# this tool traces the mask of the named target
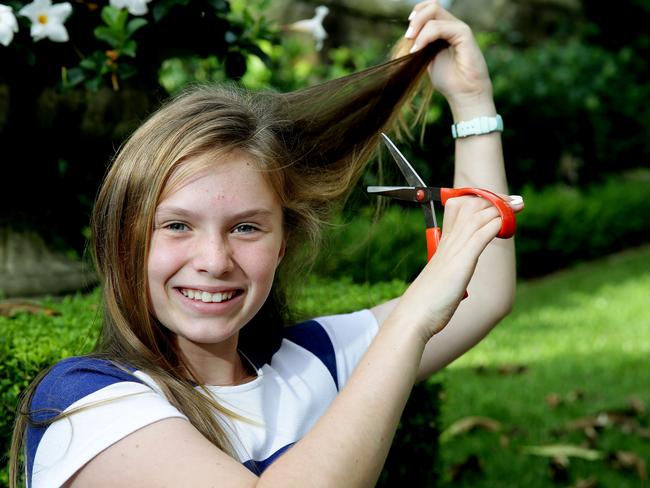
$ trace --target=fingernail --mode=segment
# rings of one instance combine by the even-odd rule
[[[409,22],[410,21],[415,17],[416,13],[416,12],[414,9],[410,14],[408,18]]]
[[[523,197],[519,195],[510,195],[510,203],[514,205],[518,205],[523,204]]]
[[[409,53],[412,53],[418,50],[419,48],[418,44],[414,44],[410,50]]]
[[[412,26],[411,27],[410,25],[405,34],[405,37],[409,39],[413,37],[414,30]]]

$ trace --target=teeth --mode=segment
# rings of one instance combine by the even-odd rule
[[[189,289],[181,289],[181,291],[186,297],[206,303],[217,303],[225,301],[231,299],[235,292],[231,291],[220,293],[214,293],[214,294],[204,291]]]

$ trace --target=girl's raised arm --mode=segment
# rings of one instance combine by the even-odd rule
[[[493,117],[497,114],[492,93],[492,86],[485,61],[469,27],[444,9],[435,0],[416,4],[406,36],[414,40],[413,50],[417,50],[438,39],[445,39],[451,47],[438,53],[428,69],[433,88],[444,95],[450,106],[455,123],[484,116]],[[515,264],[513,239],[507,240],[494,239],[482,255],[468,288],[469,297],[463,300],[446,328],[428,343],[418,375],[418,379],[424,379],[457,358],[483,338],[511,310],[515,289]],[[508,194],[500,132],[456,139],[454,187],[469,186],[483,188],[504,195]],[[453,199],[446,204],[444,227],[451,225],[450,218],[460,218],[458,208],[461,199]],[[373,312],[381,324],[397,303],[398,298],[374,308]],[[512,207],[516,212],[522,210],[524,204],[513,202]],[[430,294],[437,294],[441,290],[431,289]]]

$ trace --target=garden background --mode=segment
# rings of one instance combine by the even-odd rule
[[[497,106],[505,121],[504,146],[511,193],[523,195],[527,209],[518,217],[517,248],[519,284],[515,310],[486,340],[440,374],[415,389],[380,483],[384,486],[439,486],[622,487],[647,485],[647,465],[650,458],[650,299],[650,104],[650,1],[628,0],[615,5],[585,0],[454,0],[449,8],[473,27],[490,65]],[[99,296],[87,254],[88,220],[96,190],[115,150],[140,121],[166,97],[193,82],[235,80],[253,89],[294,90],[356,71],[383,61],[392,43],[403,34],[412,1],[330,1],[322,24],[329,37],[320,40],[291,23],[313,17],[317,3],[274,0],[226,0],[77,1],[62,24],[70,38],[62,42],[60,29],[35,42],[28,15],[17,15],[28,2],[0,0],[12,9],[0,9],[0,143],[2,162],[0,213],[0,441],[7,452],[17,397],[38,371],[62,357],[89,351],[99,322]],[[376,165],[363,178],[336,225],[328,233],[328,244],[300,298],[300,311],[304,316],[358,309],[399,294],[425,263],[420,209],[393,204],[380,214],[362,187],[380,178]],[[433,98],[423,136],[402,147],[426,181],[451,185],[453,145],[448,129],[452,119],[442,100]],[[391,168],[385,164],[383,179],[391,179]],[[7,11],[17,16],[15,30]],[[0,485],[8,481],[3,468]]]

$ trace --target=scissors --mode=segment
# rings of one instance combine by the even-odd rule
[[[410,186],[370,186],[366,188],[368,193],[386,196],[406,201],[420,203],[424,212],[426,227],[427,255],[428,262],[436,252],[441,236],[441,231],[437,224],[434,206],[434,202],[440,202],[443,206],[451,198],[470,195],[484,198],[497,208],[502,221],[500,230],[497,237],[506,239],[513,236],[516,229],[516,222],[514,213],[507,201],[500,196],[490,191],[478,188],[448,188],[428,187],[395,145],[386,134],[380,133],[382,138]]]

